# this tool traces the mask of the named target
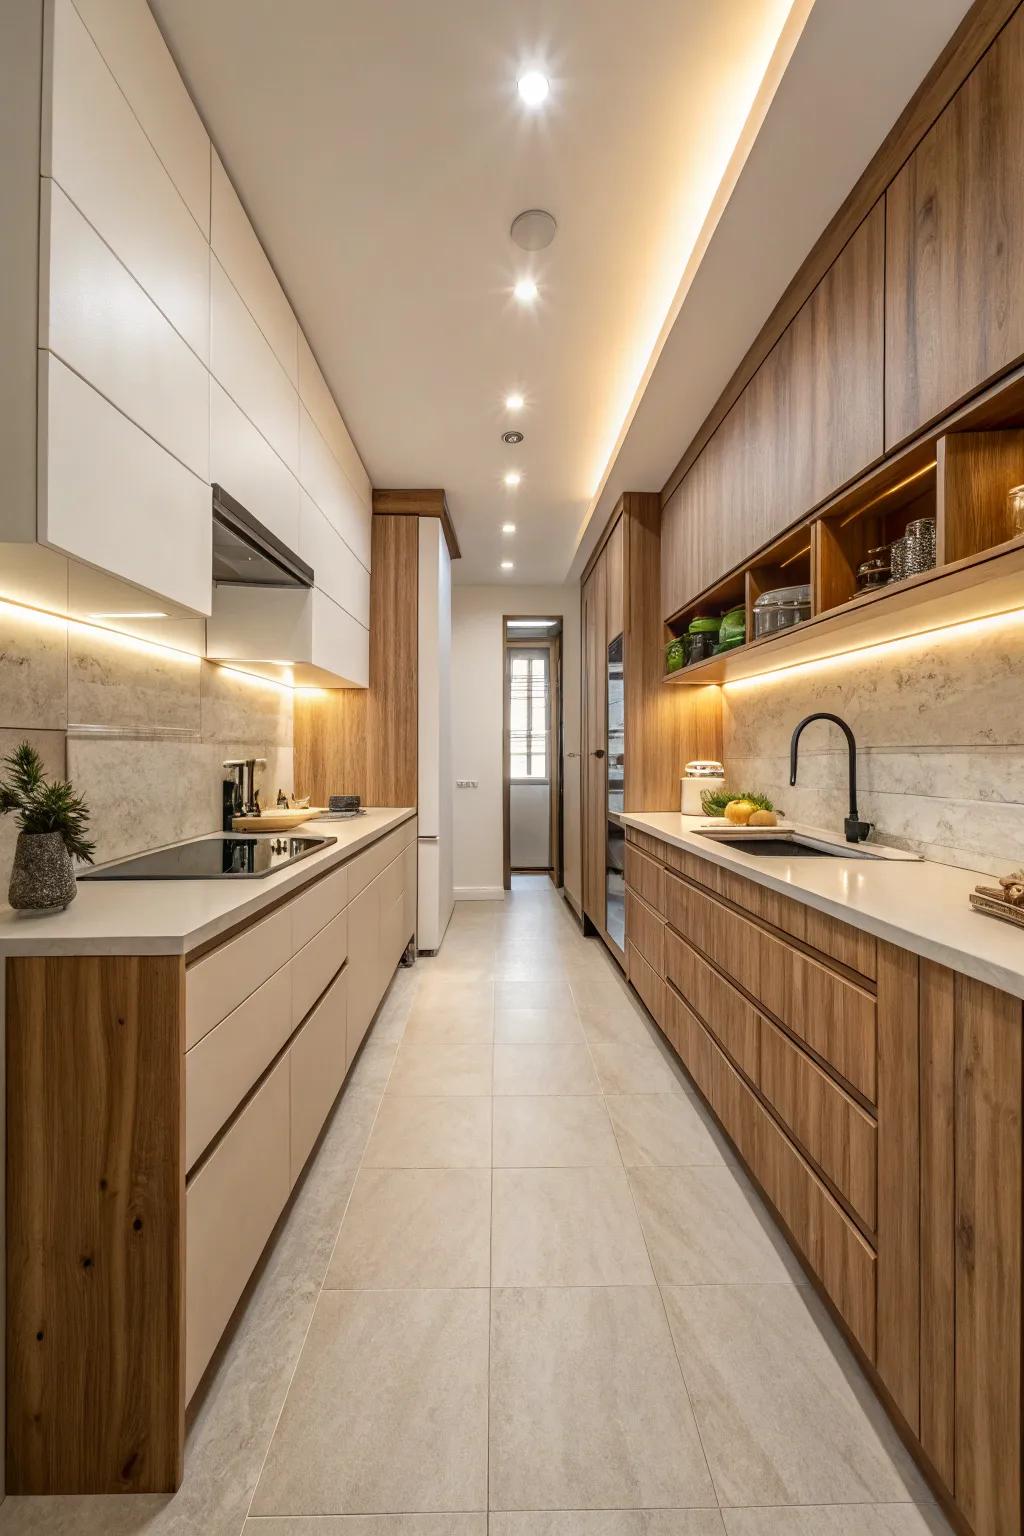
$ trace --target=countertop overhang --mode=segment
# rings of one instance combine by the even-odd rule
[[[967,897],[978,883],[992,883],[992,876],[927,861],[758,857],[701,836],[698,829],[712,825],[706,818],[660,812],[622,814],[620,822],[901,947],[1024,1000],[1024,931],[972,910]]]
[[[27,956],[140,954],[157,955],[187,954],[300,889],[304,885],[342,863],[416,815],[415,807],[367,808],[364,815],[347,822],[310,821],[290,830],[290,835],[330,836],[336,840],[327,847],[260,880],[159,880],[80,883],[75,901],[61,913],[35,916],[19,914],[9,909],[0,910],[0,956]]]

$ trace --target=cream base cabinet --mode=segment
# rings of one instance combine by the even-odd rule
[[[349,909],[349,936],[350,946],[348,1016],[347,1025],[347,1063],[351,1063],[360,1046],[375,1012],[380,996],[379,985],[381,962],[379,877],[367,886],[351,903]]]

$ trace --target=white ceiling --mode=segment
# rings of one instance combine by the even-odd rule
[[[460,581],[558,582],[583,555],[618,488],[659,488],[799,262],[967,7],[965,0],[818,0],[801,36],[808,0],[797,0],[783,43],[789,0],[388,0],[151,0],[154,12],[325,371],[376,486],[445,486],[461,542]],[[516,212],[536,206],[549,208],[560,224],[554,245],[532,257],[514,247],[507,230]],[[679,312],[601,501],[594,498],[668,315]],[[550,102],[532,114],[519,101],[514,82],[525,67],[541,67],[552,79]],[[514,304],[509,289],[527,271],[537,278],[542,296],[532,312]],[[707,217],[732,156],[733,199],[719,223]],[[774,101],[762,85],[777,45],[781,63],[796,49]],[[702,227],[708,250],[696,282],[679,284]],[[761,139],[733,155],[760,90]],[[527,408],[512,420],[502,403],[513,388],[526,395]],[[499,433],[514,424],[527,434],[517,450],[503,446]],[[510,466],[524,474],[514,493],[501,484]],[[498,531],[506,518],[518,524],[511,541]],[[509,579],[497,568],[503,556],[516,561]]]

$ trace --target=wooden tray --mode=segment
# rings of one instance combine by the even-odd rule
[[[273,808],[268,810],[258,817],[246,816],[232,818],[232,829],[236,832],[265,832],[286,831],[320,816],[324,808],[310,807],[305,809],[288,810]]]
[[[970,903],[973,909],[982,913],[1001,919],[1024,929],[1024,908],[1015,906],[1005,901],[975,893],[971,893],[969,897]]]

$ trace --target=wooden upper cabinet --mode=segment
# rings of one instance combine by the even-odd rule
[[[1024,356],[1024,177],[1024,10],[1017,11],[897,176],[887,191],[886,234],[886,448],[896,445]]]
[[[625,629],[625,579],[624,546],[625,518],[620,516],[607,541],[601,560],[605,568],[606,608],[606,641],[609,645]]]
[[[880,200],[867,216],[776,344],[663,509],[662,615],[667,618],[854,477],[883,453],[884,208]]]

